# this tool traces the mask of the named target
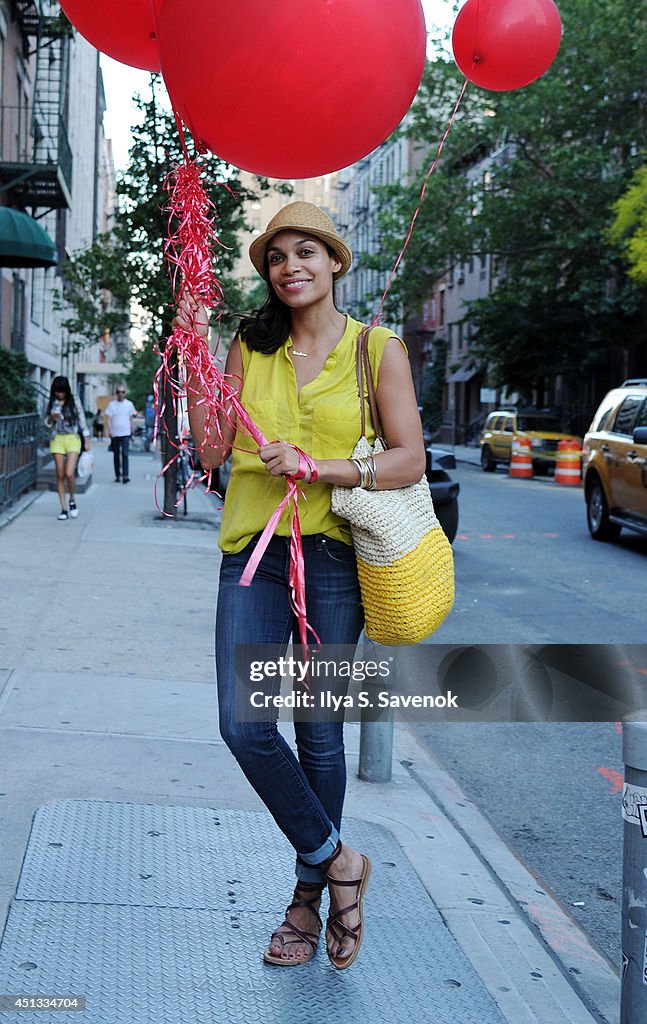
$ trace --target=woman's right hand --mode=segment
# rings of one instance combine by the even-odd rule
[[[204,339],[209,339],[209,319],[207,307],[187,292],[179,302],[176,314],[172,322],[172,327],[194,332]]]
[[[53,421],[56,421],[61,418],[61,414],[60,412],[52,411],[49,415],[49,419]]]

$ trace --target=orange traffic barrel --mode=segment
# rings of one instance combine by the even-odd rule
[[[581,452],[579,442],[572,440],[561,440],[558,444],[555,468],[555,482],[562,485],[579,486],[581,482]]]
[[[509,474],[512,477],[525,478],[532,478],[533,472],[531,453],[531,444],[529,438],[515,435],[512,442],[510,467]]]

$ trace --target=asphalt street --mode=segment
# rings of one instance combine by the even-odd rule
[[[617,966],[620,962],[620,932],[623,826],[620,808],[623,775],[620,726],[616,723],[423,723],[413,728],[527,866],[556,895],[566,909]]]
[[[461,483],[459,532],[454,543],[457,591],[455,610],[430,641],[434,643],[487,644],[642,644],[644,640],[644,587],[647,540],[624,530],[617,544],[594,542],[588,534],[582,489],[557,486],[552,479],[514,480],[501,470],[487,475],[478,467],[462,463],[451,475]],[[618,964],[622,868],[622,823],[620,805],[623,771],[619,722],[576,723],[424,723],[412,727],[525,863],[556,896],[612,961]]]
[[[624,530],[618,542],[610,544],[593,541],[588,534],[581,488],[560,487],[551,479],[512,479],[502,470],[487,475],[477,466],[462,464],[451,475],[460,482],[458,534],[454,543],[456,574],[456,602],[453,612],[433,637],[437,643],[643,643],[645,637],[644,614],[645,570],[647,566],[647,539]]]

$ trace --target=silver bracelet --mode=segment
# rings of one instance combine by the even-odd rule
[[[377,486],[376,464],[375,461],[374,456],[371,455],[366,459],[366,463],[368,472],[368,481],[366,485],[366,489],[375,490]]]
[[[363,467],[362,460],[352,457],[348,460],[357,468],[359,475],[358,483],[354,486],[363,486],[364,476],[364,471]]]

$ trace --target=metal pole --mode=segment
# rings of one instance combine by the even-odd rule
[[[620,1024],[641,1024],[647,1020],[647,710],[643,710],[623,721],[623,758],[625,765],[625,781],[622,803],[624,826],[622,932],[622,971]]]
[[[392,709],[380,709],[376,707],[362,709],[360,732],[360,745],[358,777],[364,781],[374,783],[387,783],[391,781],[392,773],[394,723]],[[364,642],[363,654],[366,660],[379,660],[377,653],[380,647],[365,637]],[[377,684],[372,680],[366,680],[363,685],[369,693],[374,692],[375,696],[372,701],[375,706],[378,689],[384,689],[384,684]]]
[[[394,724],[392,712],[388,712],[388,718],[383,721],[368,720],[364,716],[364,711],[360,728],[360,748],[358,777],[364,781],[374,783],[387,783],[391,781],[392,775],[392,759]]]

